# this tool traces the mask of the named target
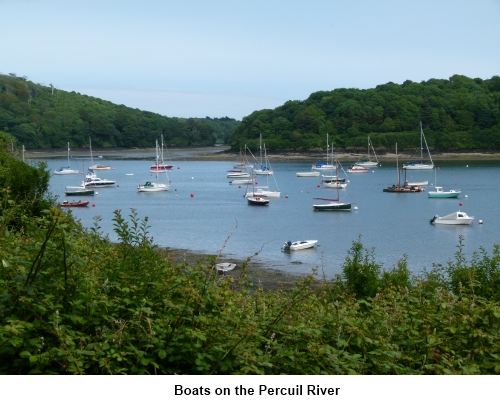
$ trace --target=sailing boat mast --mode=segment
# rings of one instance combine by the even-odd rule
[[[398,181],[398,187],[400,187],[400,175],[399,171],[398,158],[397,145],[397,141],[396,144],[396,157],[397,165]]]

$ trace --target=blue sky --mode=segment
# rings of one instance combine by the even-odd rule
[[[240,119],[256,110],[278,107],[289,100],[305,100],[312,92],[346,87],[364,89],[388,82],[420,81],[432,78],[448,78],[454,74],[487,79],[500,73],[500,0],[410,0],[276,0],[226,1],[164,0],[0,0],[2,39],[0,49],[0,74],[15,73],[35,82],[101,98],[116,103],[173,117],[229,117]]]

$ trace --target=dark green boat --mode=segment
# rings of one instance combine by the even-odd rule
[[[94,196],[95,194],[95,190],[93,189],[88,189],[84,187],[76,186],[67,186],[65,190],[65,195],[68,196]]]

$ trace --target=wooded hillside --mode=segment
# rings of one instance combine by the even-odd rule
[[[14,74],[0,75],[0,129],[13,135],[18,142],[28,148],[56,148],[65,147],[68,141],[75,147],[86,147],[91,136],[93,145],[100,147],[152,147],[162,132],[167,146],[209,146],[217,142],[227,142],[238,121],[227,117],[221,118],[171,118],[154,113],[111,103],[107,101],[73,92],[68,92],[57,89],[52,86],[45,86],[31,82],[25,77],[19,77]]]
[[[393,148],[396,141],[401,149],[417,148],[420,144],[420,120],[423,124],[427,141],[432,149],[455,151],[477,149],[498,150],[500,146],[500,76],[494,76],[489,80],[473,79],[458,74],[447,79],[433,79],[419,83],[408,80],[401,85],[390,82],[367,90],[341,88],[330,91],[317,91],[304,101],[289,101],[274,110],[267,109],[254,112],[243,119],[231,141],[231,149],[238,150],[246,145],[252,149],[258,149],[258,138],[261,133],[268,150],[286,149],[303,150],[326,147],[326,132],[337,148],[366,148],[368,134],[376,148]]]

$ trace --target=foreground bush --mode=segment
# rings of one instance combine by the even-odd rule
[[[341,278],[312,287],[313,276],[306,277],[292,289],[267,292],[253,289],[245,273],[238,279],[219,275],[212,270],[216,258],[210,257],[194,266],[173,264],[166,252],[158,250],[149,237],[147,219],[140,220],[134,210],[126,220],[118,210],[113,220],[120,243],[111,245],[99,232],[98,220],[93,228],[86,231],[70,216],[53,207],[31,221],[22,231],[9,229],[0,221],[0,374],[50,373],[69,374],[364,374],[463,374],[500,372],[500,307],[497,300],[498,246],[490,258],[484,253],[467,264],[459,251],[455,261],[410,281],[404,258],[393,270],[383,271],[375,264],[374,251],[365,251],[359,238],[348,253]],[[9,205],[4,203],[4,217],[9,217]]]

